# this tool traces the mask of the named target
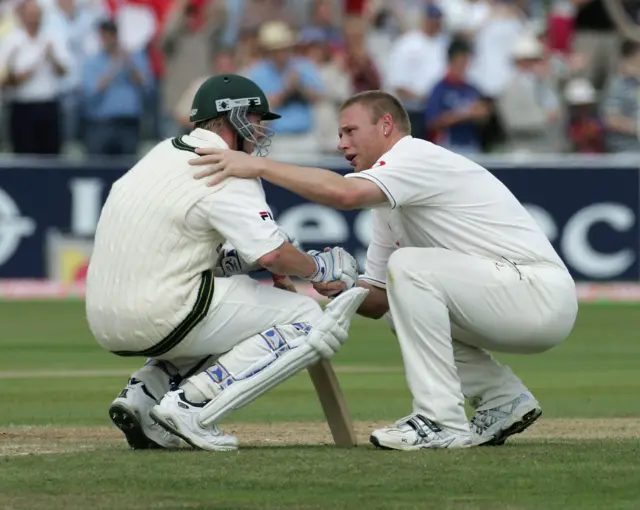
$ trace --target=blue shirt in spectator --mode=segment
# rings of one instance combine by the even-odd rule
[[[467,82],[446,77],[435,85],[428,99],[425,114],[427,124],[433,121],[446,112],[464,109],[481,98],[479,91]],[[440,130],[434,133],[432,138],[434,142],[446,148],[464,150],[468,152],[479,152],[481,147],[480,131],[476,122],[471,120],[452,125],[445,129]]]
[[[284,69],[277,68],[273,61],[265,59],[258,62],[245,72],[246,77],[254,81],[268,96],[279,93],[284,89],[288,73],[292,70],[298,73],[300,82],[303,86],[322,94],[322,80],[319,72],[311,61],[305,58],[291,57],[288,61]],[[300,97],[293,97],[288,99],[282,104],[272,108],[283,117],[270,122],[270,126],[274,131],[285,134],[299,134],[311,132],[313,125],[313,111],[312,104]]]
[[[152,81],[152,74],[147,53],[139,52],[132,54],[128,60],[115,64],[114,58],[105,52],[101,52],[86,59],[82,70],[82,86],[85,116],[92,120],[106,120],[120,118],[140,117],[144,110],[144,95],[147,91]],[[110,73],[114,65],[118,67],[115,75],[104,90],[100,91],[99,86],[102,79]],[[134,66],[143,78],[143,83],[139,84],[133,80],[128,65]]]

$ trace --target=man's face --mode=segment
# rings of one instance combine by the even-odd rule
[[[369,169],[385,151],[385,140],[383,132],[382,119],[373,124],[371,112],[361,104],[356,103],[344,109],[340,114],[339,129],[339,140],[338,148],[344,155],[356,172]]]
[[[25,2],[20,10],[21,20],[24,25],[28,30],[37,31],[40,26],[42,16],[42,12],[37,2],[33,1]]]
[[[102,45],[105,51],[110,52],[117,48],[118,42],[117,33],[113,32],[112,30],[103,28],[99,31]]]
[[[449,64],[450,69],[452,73],[456,76],[460,78],[464,78],[468,69],[470,61],[470,55],[467,53],[461,53],[454,55]]]
[[[424,23],[425,31],[428,35],[433,37],[437,35],[441,32],[442,28],[442,18],[435,16],[428,16]]]

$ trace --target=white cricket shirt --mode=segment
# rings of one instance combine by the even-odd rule
[[[284,241],[266,203],[260,179],[227,179],[214,187],[207,187],[205,181],[192,178],[198,167],[189,166],[188,160],[198,157],[193,148],[209,146],[229,148],[219,136],[208,131],[196,129],[190,135],[161,142],[136,165],[113,185],[100,216],[87,275],[86,302],[87,317],[92,333],[105,349],[125,355],[135,352],[151,357],[159,355],[160,346],[168,347],[177,345],[207,314],[216,284],[211,272],[217,257],[216,248],[225,241],[233,244],[247,261],[252,262],[279,247]]]
[[[406,136],[379,159],[371,169],[357,173],[347,174],[346,178],[365,178],[377,184],[389,200],[372,210],[373,236],[368,249],[363,279],[383,288],[386,284],[386,268],[389,257],[396,249],[406,247],[436,247],[495,260],[505,258],[514,263],[525,264],[545,262],[566,269],[565,265],[533,218],[502,182],[481,166],[466,158],[424,140]]]

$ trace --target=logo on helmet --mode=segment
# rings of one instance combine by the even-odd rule
[[[218,112],[229,111],[235,107],[253,107],[260,106],[262,103],[261,98],[257,97],[245,97],[247,98],[231,99],[229,98],[216,100],[216,108]]]

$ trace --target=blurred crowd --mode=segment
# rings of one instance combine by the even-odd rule
[[[2,148],[7,152],[41,154],[131,155],[140,151],[143,144],[190,131],[190,103],[199,84],[213,73],[235,72],[257,81],[269,97],[271,108],[283,116],[270,125],[276,132],[271,155],[336,155],[338,107],[350,94],[369,89],[389,90],[402,101],[410,115],[413,134],[462,153],[568,153],[640,152],[640,2],[632,0],[281,0],[0,0],[0,83]]]

